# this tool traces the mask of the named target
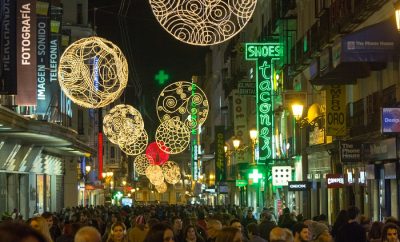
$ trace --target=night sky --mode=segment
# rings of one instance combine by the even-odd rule
[[[171,35],[165,31],[155,18],[147,0],[125,0],[124,10],[126,11],[126,17],[118,15],[121,0],[89,0],[89,22],[94,23],[93,10],[97,6],[96,17],[97,35],[110,40],[122,48],[123,40],[118,19],[126,21],[129,35],[132,58],[127,57],[129,65],[134,65],[137,75],[133,75],[129,73],[130,78],[134,77],[142,83],[143,93],[141,100],[135,97],[132,85],[125,90],[125,102],[132,105],[140,110],[145,119],[146,129],[152,133],[158,125],[158,121],[155,109],[155,102],[161,90],[169,83],[177,81],[190,81],[192,75],[204,75],[204,57],[209,48],[205,47],[199,47],[186,44],[177,40]],[[158,85],[154,79],[154,77],[160,69],[165,70],[170,76],[170,80],[162,86]]]

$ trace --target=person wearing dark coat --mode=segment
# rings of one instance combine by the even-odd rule
[[[347,210],[349,219],[347,223],[342,226],[339,230],[336,236],[335,241],[346,242],[367,242],[365,229],[358,223],[359,215],[360,217],[360,211],[358,207],[352,206]]]

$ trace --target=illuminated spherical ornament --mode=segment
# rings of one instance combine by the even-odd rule
[[[163,165],[161,166],[165,179],[166,182],[171,184],[175,184],[179,182],[181,178],[181,173],[180,168],[178,164],[172,161],[168,161]]]
[[[155,188],[157,189],[158,193],[163,193],[167,191],[167,184],[164,182],[159,185],[156,185]]]
[[[74,103],[87,108],[96,108],[103,107],[111,103],[121,95],[127,84],[128,78],[128,64],[125,57],[119,48],[111,42],[105,39],[97,37],[81,38],[72,44],[65,50],[60,59],[58,71],[59,83],[65,95],[71,99]]]
[[[154,165],[161,165],[165,163],[169,158],[169,154],[159,148],[159,145],[157,145],[157,142],[154,142],[150,143],[146,150],[146,155],[150,157],[151,157],[151,164]],[[160,146],[163,146],[163,143],[160,143]],[[168,150],[167,148],[166,150]]]
[[[149,179],[152,184],[157,186],[158,185],[162,185],[160,184],[164,182],[164,176],[161,167],[157,165],[152,165],[148,166],[145,173],[147,178]]]
[[[195,84],[188,82],[181,81],[173,83],[164,88],[158,97],[156,109],[158,117],[161,122],[173,118],[178,117],[180,121],[184,122],[186,126],[190,129],[194,129],[199,125],[204,123],[208,115],[209,109],[209,104],[206,96],[202,90]]]
[[[120,104],[111,109],[103,118],[103,129],[104,133],[107,137],[112,143],[119,144],[124,143],[125,145],[134,143],[142,133],[144,129],[144,125],[142,117],[139,111],[133,107],[129,105]]]
[[[156,18],[166,31],[172,35],[177,39],[183,42],[194,45],[214,45],[225,41],[235,36],[245,26],[252,16],[258,0],[183,0],[179,1],[161,0],[149,0],[153,12]]]
[[[141,175],[145,175],[146,174],[146,170],[150,165],[151,157],[146,156],[145,154],[140,154],[142,155],[137,156],[134,161],[134,167],[136,172]]]
[[[143,128],[142,134],[140,135],[135,139],[134,143],[129,144],[129,142],[125,143],[121,142],[119,146],[123,152],[129,155],[138,155],[142,153],[146,148],[148,144],[148,137],[147,133]]]
[[[189,128],[176,118],[172,118],[161,123],[157,129],[155,139],[156,137],[156,142],[160,149],[165,152],[171,154],[176,154],[180,153],[185,150],[188,146],[190,142],[190,132]]]

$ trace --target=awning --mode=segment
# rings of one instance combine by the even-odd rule
[[[398,48],[400,35],[397,31],[394,16],[381,22],[364,28],[349,34],[334,43],[332,47],[324,49],[321,53],[320,60],[320,76],[312,80],[312,84],[320,85],[337,84],[354,84],[357,78],[364,78],[369,76],[370,71],[385,69],[387,62],[392,60],[394,55],[398,53]]]

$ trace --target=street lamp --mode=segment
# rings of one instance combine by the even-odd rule
[[[300,120],[303,114],[303,108],[304,108],[302,104],[298,104],[296,103],[292,105],[292,110],[293,116],[294,116],[296,120]]]
[[[400,2],[397,2],[395,5],[395,11],[396,21],[397,31],[400,32]]]
[[[234,149],[237,150],[239,148],[241,141],[239,139],[235,138],[232,142],[233,142]]]
[[[256,165],[255,152],[255,145],[257,141],[258,133],[259,132],[255,129],[253,129],[249,131],[251,140],[252,140],[252,164],[255,165]]]
[[[86,165],[86,168],[85,166],[86,173],[89,173],[91,170],[91,166],[90,165]]]

